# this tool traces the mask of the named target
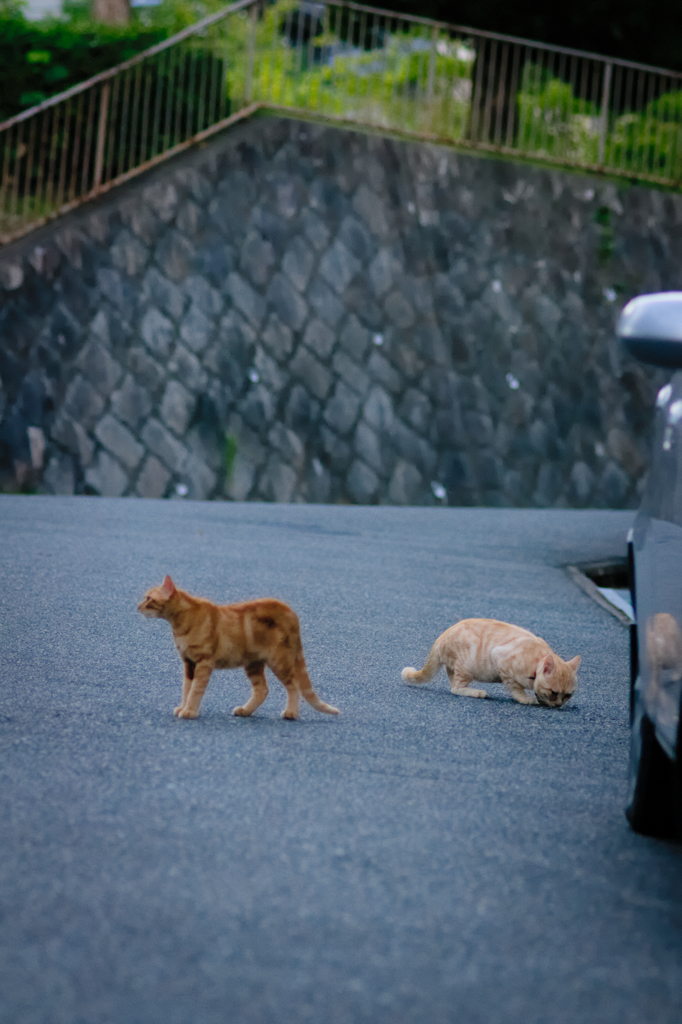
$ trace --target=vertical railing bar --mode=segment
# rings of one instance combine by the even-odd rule
[[[24,211],[28,205],[29,210],[31,206],[32,193],[31,184],[33,173],[33,166],[35,146],[36,126],[37,117],[32,117],[30,121],[29,141],[26,172],[25,177],[25,194]],[[0,209],[2,208],[2,204],[0,200]]]
[[[660,169],[661,138],[663,130],[661,96],[665,94],[665,90],[663,88],[665,80],[664,76],[656,75],[655,79],[658,89],[653,89],[658,98],[652,101],[652,112],[654,116],[654,122],[656,126],[653,145],[652,164],[651,169],[652,173],[658,173]]]
[[[316,9],[313,9],[310,14],[310,29],[307,42],[304,37],[303,45],[305,49],[305,67],[308,74],[308,87],[306,97],[306,107],[311,110],[315,109],[314,101],[315,91],[319,91],[319,80],[315,75],[314,42],[316,37],[317,23],[317,18]]]
[[[649,86],[648,92],[649,98],[645,106],[646,116],[644,134],[644,144],[642,156],[644,165],[643,168],[645,172],[649,170],[649,138],[651,115],[651,107],[653,99],[654,89],[654,78],[653,74],[648,74]]]
[[[655,152],[655,159],[656,169],[660,177],[667,178],[667,174],[669,159],[669,147],[663,148],[663,139],[669,134],[664,126],[667,123],[665,119],[665,109],[662,103],[662,98],[665,97],[668,91],[665,87],[666,81],[665,76],[658,76],[659,88],[658,97],[656,103],[656,109],[657,113],[656,120],[658,126],[654,154]],[[663,167],[660,166],[662,155],[664,159]]]
[[[600,72],[601,68],[601,64],[592,60],[590,62],[592,75],[591,79],[592,83],[592,104],[597,114],[598,131],[601,127],[601,105],[600,103],[602,90],[600,90],[601,78]]]
[[[528,48],[524,46],[519,49],[520,79],[521,88],[519,92],[521,99],[517,143],[517,151],[523,151],[526,147],[525,142],[526,128],[528,120],[529,103],[527,96],[523,91],[526,84],[528,63]]]
[[[49,174],[51,146],[53,136],[50,125],[54,125],[56,106],[45,111],[45,115],[43,123],[43,135],[41,141],[41,185],[40,204],[41,210],[48,204],[50,187],[49,180]]]
[[[359,49],[360,53],[359,60],[362,61],[365,51],[366,26],[367,20],[366,12],[362,12],[360,19],[359,41]],[[358,95],[361,103],[362,103],[363,91],[361,87],[358,91]],[[363,76],[358,76],[361,84],[363,81]],[[364,96],[366,99],[367,93],[366,86],[364,92]]]
[[[354,43],[355,33],[357,30],[357,46],[354,46],[358,54],[357,59],[358,63],[362,60],[363,52],[362,23],[363,15],[357,11],[353,11],[354,23],[352,39]],[[353,115],[353,120],[358,120],[358,114],[357,105],[361,98],[362,89],[358,74],[351,76],[348,80],[348,84],[352,86],[353,104],[355,108]]]
[[[246,105],[251,103],[253,95],[253,82],[256,44],[256,37],[258,13],[258,5],[254,3],[249,12],[250,25],[248,37],[247,60],[245,91],[245,99]]]
[[[671,177],[674,177],[679,182],[682,175],[682,104],[678,101],[676,105],[677,118],[676,116],[677,131],[675,149],[675,155],[676,159],[674,165],[671,170]],[[674,174],[677,167],[677,175]],[[679,91],[676,92],[679,96]]]
[[[170,138],[173,100],[174,94],[174,81],[176,62],[176,47],[169,49],[168,74],[166,94],[165,113],[163,143],[163,151],[170,149]]]
[[[614,80],[612,90],[611,107],[613,111],[613,126],[610,136],[611,142],[606,160],[608,167],[615,167],[615,130],[619,118],[622,105],[622,97],[624,86],[624,76],[622,67],[618,64],[615,69]]]
[[[407,38],[406,50],[407,73],[405,82],[404,103],[405,112],[403,125],[414,126],[414,112],[415,102],[419,102],[420,86],[420,77],[422,61],[422,55],[419,49],[414,50],[413,46],[421,27],[419,24],[404,20],[403,25],[404,34]],[[411,82],[410,78],[413,56],[416,56],[415,66],[414,99],[411,94]]]
[[[383,72],[380,86],[379,99],[386,104],[389,123],[392,123],[395,110],[395,76],[394,72],[396,53],[393,43],[393,22],[388,14],[379,17],[377,49],[381,54]]]
[[[549,149],[548,142],[548,137],[550,133],[550,128],[549,126],[552,113],[550,106],[550,91],[549,84],[552,78],[552,63],[554,55],[551,51],[546,51],[540,50],[540,62],[544,61],[545,79],[544,100],[541,106],[540,131],[540,143],[538,147],[541,153],[548,153]],[[541,84],[543,80],[541,74],[540,79]]]
[[[322,17],[322,43],[320,61],[320,87],[318,91],[318,109],[323,110],[325,106],[326,95],[332,91],[329,86],[325,89],[324,55],[329,44],[328,42],[331,36],[330,17],[330,6],[325,4]],[[333,74],[333,54],[332,52],[329,74],[330,84]]]
[[[355,12],[346,8],[341,7],[339,16],[340,22],[340,34],[345,32],[345,38],[341,39],[344,51],[343,58],[343,72],[340,77],[342,82],[344,115],[349,110],[352,94],[352,74],[351,70],[353,57],[353,39]]]
[[[141,63],[136,66],[135,71],[133,87],[133,100],[128,153],[126,163],[127,169],[132,169],[136,163],[137,141],[137,129],[140,106],[140,100],[142,71],[143,65]]]
[[[584,58],[581,58],[581,75],[580,98],[580,111],[583,116],[592,116],[587,114],[587,110],[588,102],[587,97],[588,93],[589,71],[589,64],[588,60]]]
[[[123,84],[123,92],[121,110],[121,123],[118,147],[117,172],[122,175],[127,170],[126,161],[126,141],[128,133],[128,114],[132,76],[133,72],[129,69],[124,71],[122,76]]]
[[[180,57],[179,72],[179,81],[177,89],[177,94],[175,124],[174,143],[176,145],[180,143],[181,139],[182,100],[183,102],[186,71],[187,68],[188,54],[184,47],[180,44],[179,51]]]
[[[38,153],[38,173],[36,189],[36,204],[39,208],[42,204],[43,194],[43,183],[45,176],[45,169],[46,149],[48,134],[48,124],[50,116],[50,111],[46,109],[40,116],[42,120],[40,141]]]
[[[0,180],[0,212],[5,210],[6,197],[8,193],[9,174],[10,160],[12,127],[2,132],[2,137],[4,145],[3,164],[2,177]]]
[[[197,58],[200,64],[199,85],[196,128],[196,131],[202,131],[206,126],[204,122],[205,105],[206,99],[207,68],[208,52],[205,45],[200,52]]]
[[[116,117],[118,109],[122,75],[118,74],[113,80],[113,86],[110,104],[110,113],[108,121],[109,126],[107,134],[109,141],[107,148],[107,164],[104,172],[105,180],[112,180],[116,148],[114,139],[115,140],[117,134],[117,122]]]
[[[187,55],[185,39],[174,48],[176,59],[176,72],[174,84],[172,105],[174,109],[171,115],[172,122],[170,143],[171,147],[179,144],[181,140],[182,107],[185,88],[186,66]]]
[[[297,13],[295,33],[292,39],[290,36],[290,44],[293,44],[293,50],[292,73],[295,81],[296,75],[301,73],[302,67],[302,60],[300,43],[303,35],[303,26],[304,14],[302,8],[297,8]]]
[[[493,138],[494,145],[499,146],[501,143],[505,104],[505,97],[508,57],[509,51],[509,43],[504,43],[502,50],[502,55],[499,74],[499,82],[497,92],[497,98],[494,106],[495,112],[495,124]]]
[[[410,61],[414,52],[412,47],[416,45],[416,73],[414,94],[410,102],[411,123],[416,130],[419,126],[419,108],[425,96],[426,77],[428,73],[428,59],[427,52],[420,47],[424,36],[424,26],[418,23],[411,23],[410,28],[411,41],[410,54]]]
[[[218,77],[219,81],[218,116],[218,120],[222,120],[228,103],[230,103],[230,110],[232,110],[231,103],[231,97],[229,97],[229,80],[230,58],[229,35],[226,30],[222,35],[220,49],[220,53]],[[222,30],[225,26],[221,23],[220,27]]]
[[[576,87],[578,67],[578,59],[572,54],[569,60],[569,72],[567,76],[569,84],[570,107],[569,126],[573,123],[574,118],[576,114],[576,101],[578,104],[578,116],[580,116],[579,107],[579,100],[576,95]]]
[[[478,112],[480,103],[483,68],[483,55],[485,51],[486,41],[485,37],[478,36],[476,40],[477,44],[477,63],[476,82],[473,90],[470,129],[470,141],[475,144],[478,140]]]
[[[314,73],[315,68],[314,47],[314,42],[316,37],[317,23],[317,15],[313,9],[310,15],[310,30],[307,43],[304,38],[304,45],[306,49],[305,65],[309,75],[309,81],[306,100],[307,108],[310,110],[316,109],[314,97],[316,90],[319,95],[319,82]]]
[[[47,183],[46,196],[46,204],[50,206],[53,204],[55,165],[57,156],[57,144],[59,117],[61,109],[61,104],[53,107],[53,118],[51,136],[50,156]]]
[[[675,109],[674,102],[672,98],[674,94],[673,90],[674,86],[672,78],[661,76],[661,80],[663,91],[662,96],[669,96],[668,105],[668,115],[661,124],[661,132],[664,133],[666,152],[664,168],[664,178],[672,178],[674,166],[673,127],[675,120]],[[660,108],[660,96],[659,98],[659,110]],[[664,130],[663,125],[667,126]]]
[[[403,48],[407,69],[406,81],[403,90],[401,101],[401,125],[407,125],[410,111],[409,80],[409,71],[411,50],[410,43],[405,41],[405,36],[411,40],[411,34],[412,26],[410,22],[403,19],[401,25],[401,29]]]
[[[155,64],[156,74],[154,105],[154,111],[152,123],[150,156],[153,157],[157,155],[158,151],[159,131],[164,85],[166,78],[165,69],[169,56],[169,51],[167,50],[160,54]]]
[[[541,114],[541,109],[535,97],[539,87],[540,68],[534,55],[537,49],[529,47],[529,78],[531,82],[531,89],[530,93],[531,103],[529,104],[530,114],[530,120],[529,149],[540,148],[536,146],[537,127],[537,119]]]
[[[64,121],[62,147],[62,152],[57,193],[57,206],[61,206],[63,202],[65,185],[67,158],[69,150],[71,115],[71,108],[72,102],[70,98],[64,103]]]
[[[568,95],[565,111],[560,105],[557,114],[557,122],[555,142],[555,155],[566,156],[568,154],[572,111],[571,103],[572,95]],[[566,55],[562,53],[559,56],[557,75],[560,84],[559,89],[559,97],[563,97],[566,75]]]
[[[9,212],[10,216],[16,216],[18,211],[19,193],[19,186],[21,175],[21,163],[23,156],[21,151],[23,144],[23,134],[25,122],[19,122],[16,139],[16,143],[14,167],[14,178],[12,192],[12,198]]]
[[[419,79],[421,84],[422,94],[421,105],[426,107],[427,120],[429,131],[433,131],[431,115],[431,110],[433,95],[433,81],[431,81],[431,91],[429,95],[429,76],[434,76],[431,70],[435,62],[431,58],[431,54],[434,48],[433,43],[433,30],[429,31],[428,25],[421,25],[419,34],[423,42],[428,42],[429,46],[420,51],[422,54],[422,66],[423,76],[421,73]],[[418,123],[419,125],[419,110],[417,112]]]
[[[70,203],[74,200],[76,193],[82,134],[83,108],[84,93],[81,93],[78,98],[77,112],[76,117],[76,126],[74,138],[74,150],[72,158],[71,173],[71,178],[68,195]]]
[[[210,90],[208,100],[207,124],[211,125],[217,122],[218,118],[216,108],[217,93],[218,71],[219,62],[215,52],[218,51],[218,30],[217,25],[214,34],[215,38],[211,39],[211,45],[209,49],[210,73]]]
[[[291,47],[291,24],[293,11],[290,7],[286,14],[282,46],[282,59],[283,63],[282,74],[280,77],[279,92],[273,98],[278,99],[283,103],[286,93],[283,94],[283,88],[289,66],[291,63],[292,71],[295,66],[295,57],[292,62],[290,53]]]
[[[144,97],[142,107],[142,120],[140,136],[139,162],[141,163],[148,159],[149,110],[151,97],[152,81],[152,64],[147,62],[144,72],[145,83],[144,88]]]
[[[415,68],[414,91],[410,89],[409,69],[406,91],[407,109],[409,116],[409,124],[415,131],[420,128],[419,110],[424,101],[428,70],[428,52],[421,47],[425,34],[425,26],[419,23],[406,21],[407,30],[410,41],[408,53],[408,70],[412,65],[413,60]]]
[[[542,86],[544,63],[544,53],[540,48],[536,47],[535,78],[537,90],[537,109],[538,115],[535,119],[532,147],[536,151],[542,149],[545,122],[544,117],[544,105],[540,100],[540,94]]]
[[[611,82],[613,67],[612,62],[607,62],[604,67],[604,75],[601,102],[599,137],[598,162],[600,167],[604,165],[605,150],[609,116],[609,108],[611,89]]]
[[[103,84],[100,96],[100,108],[98,124],[94,174],[93,181],[93,189],[98,190],[102,183],[104,156],[109,108],[110,88],[110,81],[108,80]]]
[[[316,65],[315,53],[318,48],[317,42],[318,38],[317,28],[318,26],[318,17],[315,13],[314,31],[311,31],[308,44],[308,67],[313,70],[319,66],[319,71],[315,76],[311,75],[311,86],[309,92],[309,102],[312,109],[319,110],[320,102],[320,93],[322,82],[322,51],[320,48],[320,56],[319,65]]]
[[[626,82],[625,97],[623,109],[623,117],[629,116],[631,112],[632,97],[634,78],[634,72],[632,68],[627,69]],[[628,160],[628,130],[631,126],[633,130],[632,135],[632,143],[634,146],[634,134],[635,124],[629,125],[627,121],[623,124],[623,145],[620,164],[620,169],[624,169]]]
[[[442,107],[444,128],[449,125],[449,133],[454,141],[459,139],[461,126],[459,117],[460,103],[457,97],[461,97],[461,90],[456,91],[461,77],[459,73],[459,45],[447,28],[444,33],[445,37],[445,45],[451,47],[455,57],[452,76],[448,78],[447,73],[438,77],[439,85],[439,96]],[[444,64],[444,69],[448,65]]]
[[[516,117],[516,98],[518,85],[519,63],[521,48],[518,44],[514,44],[514,53],[512,65],[512,73],[510,89],[509,108],[505,145],[510,148],[514,147],[514,124]],[[515,148],[518,148],[518,143]]]
[[[635,134],[633,137],[632,166],[633,170],[639,165],[639,152],[642,144],[643,110],[644,75],[640,71],[636,71],[636,84],[634,104],[634,112],[637,116],[638,120],[635,124]]]
[[[485,85],[485,105],[483,111],[483,141],[488,142],[491,137],[491,131],[493,116],[493,96],[495,89],[495,80],[497,75],[498,57],[498,39],[493,39],[489,56],[487,71],[487,81]]]
[[[439,33],[439,25],[434,25],[431,31],[431,44],[429,54],[429,60],[427,78],[427,87],[426,92],[428,101],[433,101],[434,95],[434,85],[437,54],[437,44]]]
[[[196,49],[192,46],[190,41],[189,60],[189,85],[187,97],[187,104],[185,120],[185,126],[184,141],[192,136],[193,111],[195,91],[196,57]]]
[[[490,134],[492,107],[492,99],[494,86],[497,57],[497,52],[498,40],[492,40],[490,48],[488,69],[485,93],[486,91],[483,121],[483,128],[482,135],[485,142],[489,140]]]
[[[383,16],[375,13],[373,17],[371,51],[373,55],[385,52],[381,34],[381,25],[384,20]],[[386,66],[384,61],[381,61],[382,72],[377,81],[372,93],[372,99],[378,103],[382,103],[382,97],[385,91]]]
[[[271,84],[275,68],[276,54],[277,28],[277,18],[272,8],[264,14],[264,19],[266,23],[266,32],[267,30],[267,22],[270,17],[272,21],[272,29],[271,33],[269,58],[265,60],[264,65],[263,90],[263,99],[266,100],[271,97]]]

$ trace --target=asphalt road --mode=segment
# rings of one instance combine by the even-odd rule
[[[0,1015],[1,1024],[576,1024],[677,1024],[682,1017],[682,849],[631,834],[624,817],[628,738],[627,631],[568,580],[563,564],[623,554],[629,513],[324,507],[5,496],[0,499]],[[297,609],[313,687],[343,713],[336,719],[304,707],[298,723],[279,719],[286,695],[275,679],[268,700],[251,720],[230,716],[250,690],[243,672],[215,674],[195,722],[174,719],[182,673],[167,624],[145,620],[135,609],[143,591],[169,572],[183,588],[221,601],[276,595]],[[467,615],[508,619],[541,634],[562,656],[583,655],[578,694],[560,711],[516,705],[497,687],[488,701],[451,697],[443,674],[423,689],[404,686],[401,667],[421,664],[437,634]]]

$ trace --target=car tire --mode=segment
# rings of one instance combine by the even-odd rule
[[[632,727],[639,730],[639,735],[633,735],[630,770],[632,798],[626,812],[626,816],[633,830],[642,834],[666,840],[682,839],[682,783],[679,758],[674,762],[668,757],[658,741],[653,724],[646,714],[642,714],[639,724]],[[682,754],[682,727],[678,732],[677,750]]]

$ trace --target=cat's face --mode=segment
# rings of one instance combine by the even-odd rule
[[[576,677],[581,658],[577,656],[567,663],[557,657],[551,655],[542,659],[537,668],[534,689],[538,703],[546,707],[559,708],[568,701],[575,691],[577,683]]]
[[[175,587],[171,578],[166,576],[163,583],[159,586],[151,588],[146,593],[138,606],[138,610],[146,617],[154,618],[163,618],[165,610],[169,600],[175,592]]]

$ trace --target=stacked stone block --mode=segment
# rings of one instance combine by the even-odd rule
[[[287,120],[259,118],[0,253],[0,468],[7,484],[60,493],[280,501],[621,507],[636,504],[646,464],[654,395],[661,378],[623,359],[612,335],[616,313],[627,297],[641,291],[681,287],[682,201],[678,197],[406,143]],[[614,220],[615,252],[601,264],[596,210],[605,206]]]

